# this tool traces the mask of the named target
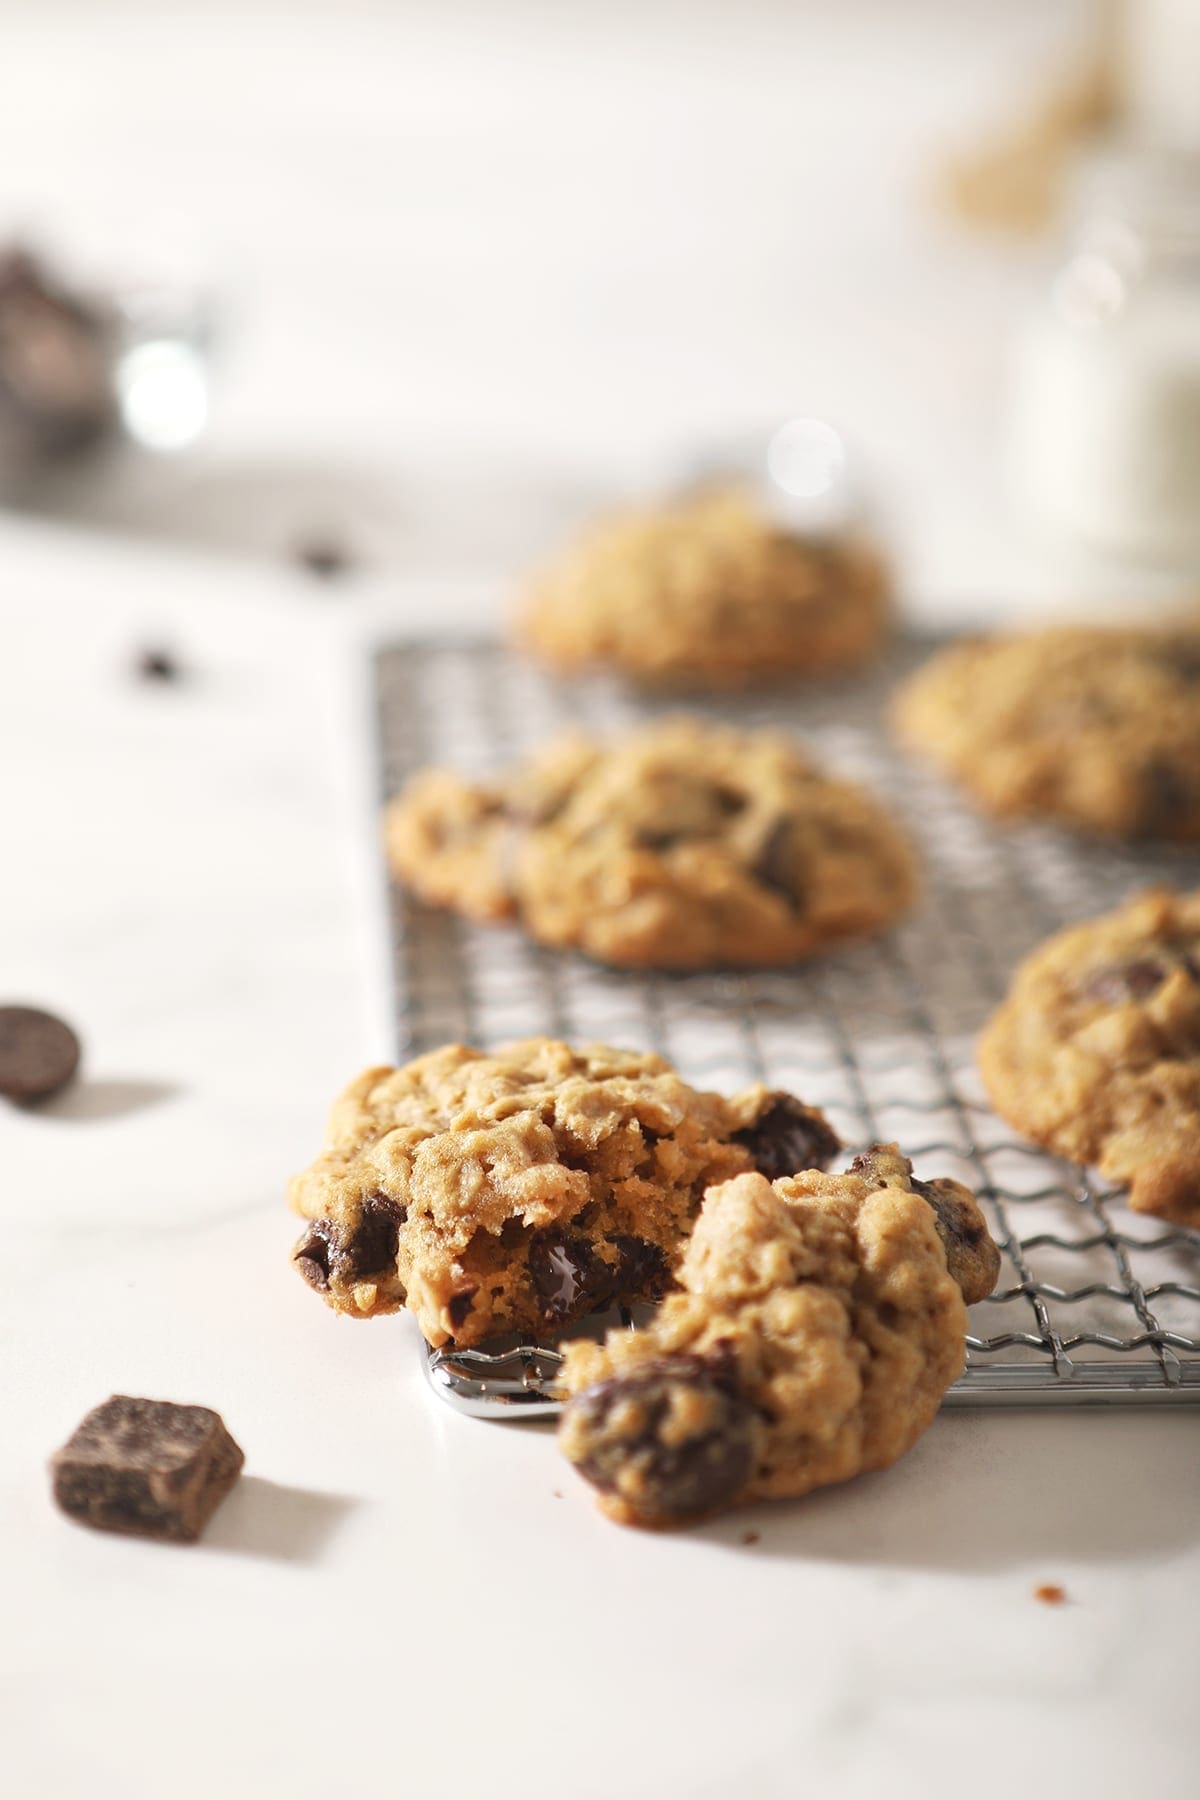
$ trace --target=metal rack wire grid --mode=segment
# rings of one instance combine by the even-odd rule
[[[973,1063],[973,1040],[1022,955],[1064,922],[1104,911],[1156,879],[1192,886],[1200,879],[1200,856],[1075,842],[1048,827],[999,828],[983,819],[933,771],[898,756],[884,730],[888,692],[935,644],[910,637],[865,677],[703,704],[704,715],[744,727],[781,726],[808,741],[831,767],[870,786],[908,827],[924,860],[925,884],[919,909],[892,934],[786,970],[672,975],[619,972],[528,942],[516,927],[479,926],[428,908],[393,886],[391,908],[397,1052],[402,1061],[452,1040],[489,1048],[532,1034],[657,1049],[694,1084],[730,1092],[759,1080],[825,1108],[849,1147],[895,1138],[923,1176],[953,1175],[981,1196],[1004,1256],[995,1294],[972,1312],[966,1372],[947,1397],[950,1404],[1200,1402],[1200,1236],[1133,1214],[1105,1184],[1025,1143],[987,1108]],[[561,685],[489,641],[409,641],[377,652],[375,665],[383,794],[393,795],[419,766],[441,762],[473,775],[494,774],[568,725],[607,733],[681,707],[599,678]],[[496,1353],[429,1351],[427,1374],[444,1399],[476,1415],[553,1411],[554,1350],[527,1344]]]

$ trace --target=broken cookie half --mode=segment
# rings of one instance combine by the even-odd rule
[[[346,1089],[333,1108],[326,1144],[316,1161],[290,1185],[291,1205],[309,1221],[292,1254],[298,1271],[334,1310],[359,1318],[410,1308],[430,1344],[470,1347],[512,1332],[552,1340],[587,1313],[660,1297],[673,1287],[675,1267],[707,1188],[756,1169],[771,1177],[824,1168],[841,1146],[824,1115],[789,1094],[757,1087],[730,1098],[692,1088],[660,1056],[537,1038],[493,1053],[452,1045],[399,1068],[370,1068]]]
[[[603,1510],[619,1522],[659,1527],[677,1525],[753,1499],[791,1497],[891,1464],[921,1436],[965,1364],[966,1304],[985,1297],[996,1280],[1000,1257],[972,1194],[954,1181],[919,1182],[895,1145],[875,1145],[843,1175],[808,1171],[771,1183],[761,1173],[743,1175],[709,1189],[677,1274],[679,1285],[643,1331],[612,1331],[604,1341],[568,1344],[561,1385],[567,1400],[558,1434],[561,1450],[599,1494]]]

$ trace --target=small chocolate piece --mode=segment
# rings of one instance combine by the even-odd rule
[[[668,1285],[669,1271],[666,1255],[661,1247],[647,1240],[634,1236],[620,1235],[611,1240],[618,1253],[618,1260],[612,1277],[614,1293],[630,1299],[651,1299],[660,1297]]]
[[[69,1517],[94,1528],[176,1542],[195,1542],[238,1477],[245,1458],[217,1413],[208,1408],[116,1395],[90,1412],[51,1462],[55,1502]]]
[[[353,565],[353,559],[349,550],[345,545],[331,536],[314,536],[298,540],[294,548],[295,560],[312,575],[321,580],[332,581],[347,573]]]
[[[585,1239],[571,1236],[555,1227],[537,1233],[531,1243],[528,1260],[530,1276],[547,1324],[560,1324],[583,1315],[604,1303],[613,1290],[613,1275]]]
[[[179,664],[168,652],[160,648],[147,648],[139,654],[136,664],[136,673],[140,679],[150,682],[172,682],[180,678],[181,670]]]
[[[561,1445],[581,1475],[601,1492],[619,1495],[621,1501],[647,1522],[664,1522],[705,1513],[731,1501],[749,1478],[754,1462],[754,1411],[740,1391],[730,1359],[684,1354],[654,1361],[629,1374],[611,1377],[573,1396],[563,1411]]]
[[[788,817],[780,817],[769,829],[756,857],[753,870],[755,878],[764,886],[778,893],[794,908],[798,907],[801,899],[800,886],[797,877],[794,824]]]
[[[464,1324],[472,1309],[474,1296],[477,1289],[473,1287],[452,1295],[447,1303],[447,1314],[453,1329],[458,1330]]]
[[[292,1259],[309,1285],[322,1292],[328,1291],[331,1280],[347,1285],[393,1271],[398,1247],[398,1233],[407,1216],[406,1208],[380,1191],[365,1197],[357,1226],[344,1242],[342,1232],[328,1220],[312,1221],[294,1249]]]
[[[1104,965],[1089,976],[1080,991],[1087,998],[1115,1004],[1146,999],[1161,985],[1169,972],[1166,963],[1154,958],[1144,957],[1121,964]]]
[[[841,1147],[841,1141],[820,1111],[806,1106],[791,1094],[778,1090],[769,1095],[753,1125],[735,1134],[735,1140],[748,1148],[759,1171],[772,1181],[796,1174],[805,1169],[824,1170]]]
[[[934,1210],[936,1228],[945,1250],[948,1271],[963,1292],[965,1302],[970,1306],[987,1297],[993,1291],[1000,1267],[1000,1252],[991,1237],[971,1195],[957,1183],[943,1179],[925,1182],[914,1177],[911,1182],[912,1190],[926,1200]]]
[[[30,1103],[50,1097],[68,1084],[77,1072],[82,1050],[77,1036],[65,1022],[51,1014],[31,1007],[14,1005],[0,1007],[0,1093],[17,1102]]]

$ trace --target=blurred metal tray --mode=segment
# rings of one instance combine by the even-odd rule
[[[865,677],[701,704],[704,714],[741,726],[783,726],[813,743],[831,766],[866,783],[891,804],[920,846],[927,880],[918,912],[890,936],[790,969],[749,973],[627,974],[529,943],[515,927],[482,927],[430,909],[393,886],[391,908],[397,1054],[404,1060],[452,1040],[485,1048],[539,1034],[660,1050],[695,1084],[730,1091],[760,1080],[825,1109],[849,1146],[896,1138],[923,1176],[952,1175],[973,1188],[987,1209],[1004,1257],[995,1295],[972,1310],[967,1370],[946,1398],[953,1405],[1200,1402],[1200,1236],[1130,1213],[1117,1192],[1022,1141],[988,1109],[973,1066],[972,1041],[1022,955],[1064,922],[1105,910],[1153,880],[1200,884],[1200,855],[1077,843],[1048,828],[1001,829],[980,818],[932,771],[900,758],[883,729],[889,689],[936,645],[909,637]],[[377,651],[375,667],[383,793],[390,796],[418,766],[439,761],[473,774],[493,773],[569,725],[609,732],[681,706],[641,696],[605,678],[559,684],[489,640],[409,641]],[[440,1396],[479,1417],[553,1413],[554,1350],[531,1344],[490,1351],[428,1351],[427,1372]]]

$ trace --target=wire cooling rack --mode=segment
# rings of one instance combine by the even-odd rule
[[[395,887],[391,897],[398,1053],[404,1060],[452,1040],[487,1048],[531,1034],[656,1049],[695,1084],[729,1092],[761,1080],[824,1108],[850,1148],[895,1138],[923,1177],[954,1176],[979,1194],[1004,1257],[994,1296],[972,1309],[966,1372],[946,1398],[954,1405],[1200,1401],[1200,1237],[1129,1212],[1117,1192],[1023,1142],[987,1108],[973,1065],[973,1039],[1022,955],[1064,922],[1105,910],[1153,880],[1200,883],[1200,857],[1080,844],[1046,828],[998,829],[978,816],[933,772],[899,757],[883,727],[891,687],[935,645],[908,638],[868,677],[703,704],[704,715],[742,726],[782,726],[806,738],[832,767],[867,784],[893,807],[918,844],[925,868],[924,894],[917,912],[890,935],[788,970],[667,975],[619,972],[529,943],[515,927],[481,927],[425,907]],[[376,653],[382,785],[390,796],[418,766],[437,761],[478,776],[493,773],[569,725],[605,732],[679,708],[600,679],[558,684],[490,641],[411,641]],[[553,1412],[554,1350],[529,1343],[482,1351],[428,1351],[427,1372],[438,1393],[461,1410],[484,1416]]]

